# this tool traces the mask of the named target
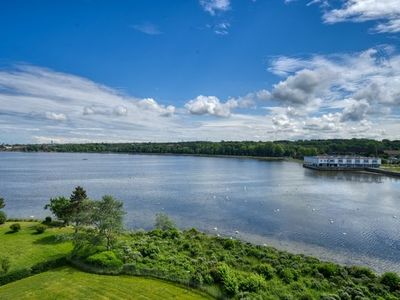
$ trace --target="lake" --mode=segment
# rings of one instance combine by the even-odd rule
[[[367,265],[378,271],[400,271],[400,180],[375,174],[336,172],[319,172],[302,168],[301,164],[294,162],[266,161],[251,159],[177,156],[110,154],[60,153],[4,153],[0,154],[0,193],[6,200],[6,211],[9,217],[45,217],[51,213],[42,209],[51,197],[62,195],[69,196],[75,186],[82,185],[87,191],[89,197],[97,199],[106,194],[110,194],[123,201],[127,212],[126,223],[129,228],[152,228],[156,212],[165,212],[182,228],[196,227],[207,232],[274,246],[280,249],[307,254],[342,263]]]

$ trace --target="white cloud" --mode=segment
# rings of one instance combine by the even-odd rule
[[[156,25],[151,23],[145,22],[147,23],[132,25],[131,27],[136,30],[149,35],[157,35],[162,34],[162,33]]]
[[[170,116],[174,114],[175,112],[175,107],[171,105],[166,106],[158,104],[154,99],[150,98],[146,98],[137,102],[137,106],[142,109],[147,110],[156,111],[162,116]]]
[[[65,114],[61,113],[49,112],[45,112],[45,117],[50,120],[61,121],[65,121],[67,118]]]
[[[230,23],[226,22],[221,22],[214,26],[214,33],[218,34],[219,35],[227,35],[229,32]]]
[[[352,98],[358,101],[367,101],[372,110],[377,110],[372,106],[391,106],[400,104],[400,56],[393,53],[393,49],[388,47],[384,48],[369,49],[360,53],[329,56],[316,56],[306,59],[280,57],[274,60],[270,68],[272,72],[288,76],[273,86],[272,93],[273,98],[286,104],[298,106],[333,106],[334,102],[348,98]]]
[[[200,5],[201,5],[204,10],[212,15],[214,15],[218,12],[221,12],[226,11],[230,9],[230,0],[199,0]]]
[[[338,8],[334,8],[330,3],[334,4],[334,1],[320,0],[315,0],[310,2],[310,4],[316,3],[321,5],[325,11],[323,17],[324,21],[330,24],[349,21],[354,22],[375,21],[379,23],[372,29],[377,32],[396,33],[400,32],[400,0],[343,0],[342,5]]]
[[[185,108],[192,114],[197,115],[206,115],[204,114],[212,115],[220,117],[229,117],[231,114],[231,110],[239,106],[238,105],[237,101],[232,99],[222,104],[217,97],[213,96],[206,96],[200,95],[185,104]]]
[[[103,136],[91,134],[92,138],[96,140],[116,140],[122,137],[132,140],[139,140],[145,137],[155,139],[161,135],[167,136],[169,132],[180,126],[172,119],[176,107],[159,104],[153,99],[141,99],[132,97],[84,78],[68,74],[56,72],[48,69],[30,66],[19,66],[13,69],[0,71],[0,113],[2,122],[4,126],[0,126],[0,137],[12,139],[16,138],[8,128],[22,128],[19,132],[20,137],[32,141],[33,137],[26,134],[24,128],[37,128],[52,137],[75,140],[81,137],[88,140],[87,130],[82,128],[99,128],[107,134]]]
[[[342,113],[341,116],[341,121],[360,121],[366,118],[366,116],[370,108],[370,106],[368,102],[364,100],[359,100],[361,101],[352,101],[351,105],[348,106],[344,108]]]

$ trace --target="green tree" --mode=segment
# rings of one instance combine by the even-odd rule
[[[55,198],[51,198],[49,204],[45,205],[44,209],[50,209],[50,210],[57,218],[58,219],[63,221],[64,225],[68,225],[71,221],[72,217],[72,212],[70,203],[70,199],[69,199],[65,197],[57,197]]]
[[[74,222],[75,226],[75,233],[78,232],[79,227],[85,223],[87,219],[87,212],[86,210],[90,207],[86,192],[81,186],[77,186],[70,196],[71,221]]]
[[[0,225],[4,224],[7,220],[7,215],[2,211],[0,211]]]
[[[99,201],[95,201],[93,211],[92,218],[92,222],[97,231],[99,236],[106,240],[106,245],[108,251],[112,248],[113,244],[117,237],[123,230],[123,216],[125,215],[125,211],[123,209],[123,204],[121,201],[115,200],[112,196],[106,195]]]
[[[81,186],[77,186],[73,192],[72,193],[70,197],[71,203],[77,203],[81,202],[86,199],[87,199],[87,195],[85,190]]]
[[[5,206],[5,201],[3,197],[0,197],[0,209],[3,209]]]
[[[173,221],[169,218],[167,214],[163,213],[158,213],[156,214],[155,223],[155,228],[162,230],[168,230],[173,229],[176,227]]]

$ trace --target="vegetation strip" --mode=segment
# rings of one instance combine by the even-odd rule
[[[330,139],[328,140],[317,140],[279,141],[270,142],[238,141],[207,142],[203,141],[187,142],[159,143],[98,143],[76,144],[38,144],[16,145],[0,145],[0,150],[7,151],[48,152],[81,152],[104,153],[142,153],[165,154],[189,154],[239,156],[272,157],[283,157],[302,158],[305,156],[309,156],[321,154],[355,154],[365,156],[378,156],[384,158],[390,158],[389,152],[400,150],[400,140],[391,141],[385,139],[381,141],[366,139]]]

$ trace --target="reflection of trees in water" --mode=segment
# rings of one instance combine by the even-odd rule
[[[348,181],[366,183],[382,183],[385,176],[360,172],[348,171],[350,172],[340,171],[323,171],[309,170],[305,170],[305,175],[309,177],[323,177],[343,181]]]

